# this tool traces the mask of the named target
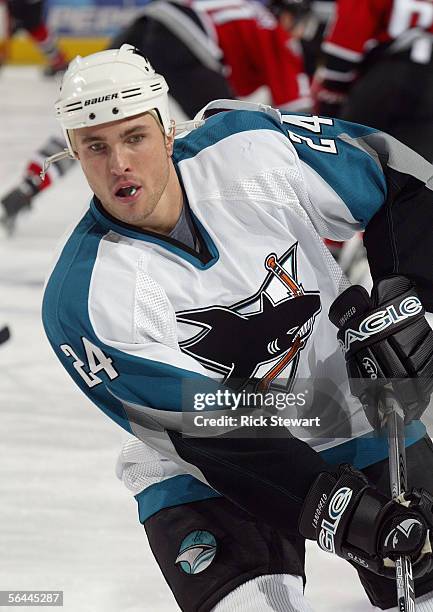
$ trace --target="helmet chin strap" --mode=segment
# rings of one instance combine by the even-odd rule
[[[177,134],[184,133],[182,132],[189,131],[200,127],[205,124],[205,120],[187,120],[189,121],[180,122],[175,125],[176,133]]]
[[[43,168],[40,173],[40,177],[42,181],[43,181],[48,170],[50,166],[54,163],[63,159],[67,158],[76,159],[71,153],[67,147],[62,151],[57,153],[45,159],[43,164]]]
[[[41,180],[44,180],[46,174],[50,166],[54,163],[63,159],[68,158],[74,159],[75,158],[67,147],[60,152],[53,155],[45,159],[43,164],[43,168],[40,174]],[[176,124],[176,133],[180,134],[181,133],[195,129],[204,125],[205,121],[203,120],[189,120]]]

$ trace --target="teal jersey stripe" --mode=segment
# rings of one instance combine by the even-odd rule
[[[180,505],[212,498],[221,497],[221,495],[191,475],[180,475],[166,479],[159,483],[153,484],[135,496],[138,504],[139,519],[142,524],[152,515],[163,509]]]
[[[329,464],[338,465],[342,463],[349,463],[359,469],[361,469],[388,458],[388,444],[386,432],[371,432],[364,435],[337,446],[324,450],[320,454]],[[405,427],[405,446],[409,447],[424,437],[426,433],[426,426],[420,421],[414,421]]]
[[[221,497],[221,495],[189,474],[170,478],[150,486],[135,496],[138,503],[139,520],[142,523],[150,517],[163,509],[206,499]],[[359,469],[363,468],[388,458],[388,446],[386,434],[380,435],[372,432],[365,435],[349,441],[338,446],[320,452],[321,456],[329,463],[333,465],[348,463]],[[406,447],[409,447],[424,437],[426,430],[425,425],[420,421],[415,421],[405,427],[405,437]]]

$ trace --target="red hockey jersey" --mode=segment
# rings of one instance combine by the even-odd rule
[[[323,113],[323,104],[341,104],[358,75],[359,68],[367,56],[371,58],[374,51],[381,58],[381,51],[388,53],[407,52],[412,61],[418,63],[428,63],[431,59],[433,43],[433,0],[337,0],[334,18],[330,25],[326,38],[322,45],[323,59],[323,67],[319,69],[314,85],[316,109]]]
[[[336,7],[336,14],[323,46],[323,50],[332,55],[354,62],[360,62],[366,53],[375,45],[383,43],[399,43],[398,47],[408,46],[421,31],[433,33],[433,0],[338,0]]]
[[[304,73],[301,47],[280,27],[273,15],[258,2],[250,0],[194,0],[186,4],[199,14],[208,33],[221,48],[228,71],[227,77],[237,96],[248,96],[262,86],[267,86],[270,91],[273,105],[291,110],[308,109],[311,103],[308,78]]]

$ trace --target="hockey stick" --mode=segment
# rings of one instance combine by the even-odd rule
[[[388,435],[390,484],[392,497],[397,498],[407,490],[407,476],[404,431],[404,412],[391,390],[386,388],[379,403],[379,409],[383,410],[386,420]],[[400,556],[396,561],[396,577],[398,612],[414,612],[416,607],[414,585],[411,560],[409,556]]]
[[[260,381],[257,386],[257,390],[262,393],[268,391],[272,382],[290,363],[303,345],[302,339],[298,336],[296,336],[291,347],[279,360],[265,376]],[[285,287],[290,295],[294,298],[304,295],[303,289],[286,271],[279,263],[275,253],[268,255],[265,261],[265,268],[273,274]]]

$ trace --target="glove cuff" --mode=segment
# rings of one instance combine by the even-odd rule
[[[342,556],[342,546],[347,526],[357,505],[360,497],[369,485],[367,479],[359,472],[347,465],[340,466],[338,475],[324,472],[320,473],[309,490],[302,509],[299,524],[299,532],[308,539],[315,539],[323,550]]]

